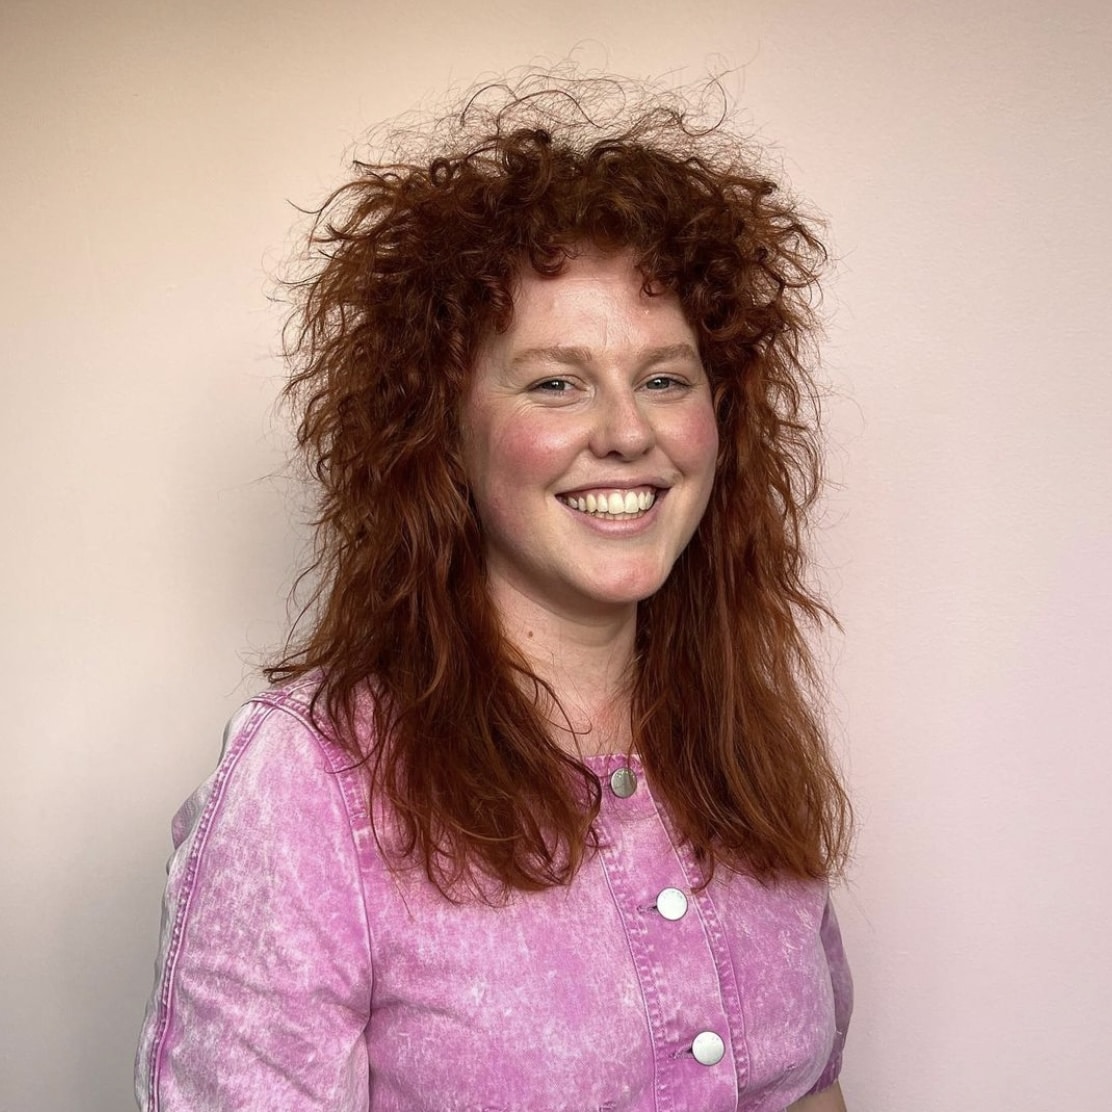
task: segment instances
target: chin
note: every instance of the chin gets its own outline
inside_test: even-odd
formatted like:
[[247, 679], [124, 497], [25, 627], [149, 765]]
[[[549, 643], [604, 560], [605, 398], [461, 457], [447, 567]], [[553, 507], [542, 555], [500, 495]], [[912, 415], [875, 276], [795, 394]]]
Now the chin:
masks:
[[588, 592], [599, 604], [610, 606], [635, 605], [650, 598], [658, 592], [667, 579], [667, 575], [654, 574], [629, 578], [625, 578], [619, 582], [597, 583]]

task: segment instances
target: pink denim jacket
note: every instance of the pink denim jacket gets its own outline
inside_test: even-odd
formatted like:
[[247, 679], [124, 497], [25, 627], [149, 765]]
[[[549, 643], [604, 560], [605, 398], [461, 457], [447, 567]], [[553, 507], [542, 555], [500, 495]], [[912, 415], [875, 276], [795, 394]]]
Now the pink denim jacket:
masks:
[[372, 834], [362, 779], [348, 757], [311, 725], [307, 711], [312, 685], [303, 682], [259, 695], [234, 717], [219, 768], [176, 815], [155, 988], [137, 1056], [136, 1089], [141, 1108], [150, 1112], [466, 1110], [470, 1112], [585, 1112], [775, 1112], [837, 1080], [851, 1004], [851, 983], [827, 889], [818, 882], [766, 886], [721, 870], [703, 891], [694, 855], [674, 842], [636, 760], [604, 756], [587, 761], [603, 782], [602, 847], [567, 887], [514, 896], [504, 907], [446, 901], [419, 870], [390, 871]]

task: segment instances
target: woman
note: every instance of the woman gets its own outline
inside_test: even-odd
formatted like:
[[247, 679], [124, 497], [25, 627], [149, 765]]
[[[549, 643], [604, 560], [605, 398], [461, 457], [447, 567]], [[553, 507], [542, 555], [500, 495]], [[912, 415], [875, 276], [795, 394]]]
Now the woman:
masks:
[[805, 583], [801, 533], [819, 475], [815, 431], [806, 418], [809, 297], [824, 253], [807, 224], [724, 130], [701, 130], [666, 103], [599, 125], [612, 82], [486, 91], [443, 133], [388, 165], [367, 165], [325, 205], [313, 232], [319, 262], [301, 284], [290, 392], [302, 407], [299, 440], [321, 488], [312, 626], [269, 673], [275, 684], [232, 719], [220, 768], [177, 817], [157, 986], [144, 1028], [136, 1078], [141, 1106], [151, 1109], [654, 1109], [834, 1112], [851, 988], [826, 885], [844, 862], [849, 812], [804, 685], [811, 666], [801, 626], [825, 612]]

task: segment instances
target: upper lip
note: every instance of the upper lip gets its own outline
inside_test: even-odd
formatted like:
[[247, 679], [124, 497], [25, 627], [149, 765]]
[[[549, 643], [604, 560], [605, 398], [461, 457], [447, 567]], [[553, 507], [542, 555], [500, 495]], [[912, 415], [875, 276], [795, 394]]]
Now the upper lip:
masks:
[[601, 480], [581, 484], [558, 492], [565, 496], [584, 494], [589, 492], [619, 490], [636, 490], [650, 488], [659, 491], [668, 489], [671, 484], [658, 477], [641, 479]]

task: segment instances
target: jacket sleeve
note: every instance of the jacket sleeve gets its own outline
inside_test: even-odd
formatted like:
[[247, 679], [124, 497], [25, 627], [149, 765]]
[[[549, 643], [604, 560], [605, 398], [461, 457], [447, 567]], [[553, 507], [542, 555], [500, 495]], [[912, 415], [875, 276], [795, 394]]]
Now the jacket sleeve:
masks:
[[831, 1052], [823, 1071], [810, 1093], [820, 1092], [832, 1085], [838, 1080], [841, 1070], [844, 1046], [853, 1008], [853, 984], [850, 970], [844, 949], [839, 926], [832, 901], [828, 896], [820, 930], [821, 939], [827, 960], [833, 993], [835, 1032]]
[[232, 721], [219, 769], [184, 806], [175, 819], [175, 852], [169, 865], [155, 988], [144, 1022], [136, 1064], [136, 1095], [144, 1112], [225, 1112], [232, 1109], [282, 1109], [286, 1112], [364, 1112], [369, 1106], [369, 1079], [364, 1035], [370, 1012], [371, 962], [358, 850], [357, 793], [322, 739], [298, 713], [262, 702], [249, 703]]

